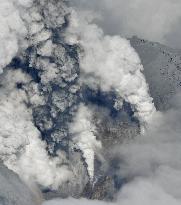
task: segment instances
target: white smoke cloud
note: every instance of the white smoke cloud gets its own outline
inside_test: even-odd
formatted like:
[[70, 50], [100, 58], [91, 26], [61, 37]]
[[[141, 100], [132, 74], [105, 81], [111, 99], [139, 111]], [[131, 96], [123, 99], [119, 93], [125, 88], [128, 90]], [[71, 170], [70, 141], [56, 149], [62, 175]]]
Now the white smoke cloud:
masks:
[[9, 72], [5, 77], [5, 74], [1, 76], [1, 82], [2, 84], [0, 96], [0, 114], [1, 118], [0, 125], [0, 152], [1, 159], [5, 160], [10, 157], [11, 157], [18, 152], [22, 153], [24, 147], [29, 143], [28, 138], [24, 135], [30, 136], [33, 134], [37, 135], [36, 129], [34, 129], [31, 119], [29, 111], [26, 107], [24, 103], [26, 100], [26, 96], [24, 91], [15, 89], [17, 79], [20, 79], [21, 82], [26, 82], [26, 80], [29, 80], [28, 77], [18, 70], [17, 72]]
[[[51, 51], [47, 53], [47, 49], [51, 49], [51, 39], [47, 45], [46, 41], [51, 38], [52, 33], [47, 29], [48, 23], [56, 26], [60, 26], [65, 22], [64, 16], [66, 15], [67, 11], [63, 0], [56, 3], [52, 1], [47, 4], [45, 0], [40, 2], [40, 9], [33, 0], [0, 0], [0, 29], [1, 30], [0, 37], [0, 43], [1, 47], [0, 48], [0, 73], [2, 73], [4, 68], [11, 62], [12, 58], [16, 56], [19, 52], [25, 49], [28, 45], [36, 45], [42, 42], [46, 45], [40, 51], [42, 55], [46, 55], [46, 54], [50, 55]], [[44, 20], [41, 15], [41, 5], [46, 11], [44, 14], [48, 19], [51, 22], [46, 22], [46, 26]]]
[[25, 44], [24, 39], [27, 34], [27, 29], [21, 17], [21, 14], [25, 9], [31, 5], [31, 0], [17, 0], [19, 1], [11, 0], [1, 0], [0, 3], [0, 31], [1, 29], [0, 38], [0, 57], [1, 55], [0, 62], [0, 73], [2, 73], [4, 67], [11, 62], [12, 58], [16, 55], [21, 47], [25, 47]]
[[92, 122], [93, 119], [92, 112], [90, 109], [82, 104], [81, 103], [74, 119], [74, 121], [70, 126], [70, 132], [72, 133], [74, 142], [83, 153], [83, 157], [84, 157], [88, 167], [87, 168], [90, 179], [93, 180], [94, 178], [94, 162], [95, 158], [96, 150], [100, 150], [102, 147], [101, 142], [97, 140], [95, 134], [96, 130], [95, 127]]
[[[17, 83], [28, 84], [31, 80], [31, 78], [19, 70], [12, 71], [11, 70], [1, 75], [1, 85], [2, 83], [0, 98], [0, 115], [1, 119], [0, 124], [0, 158], [8, 168], [14, 171], [19, 174], [19, 176], [29, 184], [34, 183], [46, 187], [57, 189], [60, 185], [71, 177], [71, 173], [66, 166], [62, 165], [66, 159], [63, 154], [57, 152], [58, 156], [53, 158], [49, 157], [46, 151], [46, 145], [40, 138], [40, 134], [36, 127], [34, 126], [32, 117], [32, 113], [31, 108], [27, 108], [26, 103], [28, 103], [28, 97], [24, 89], [17, 89], [16, 86]], [[37, 98], [36, 101], [32, 101], [37, 103]]]
[[133, 35], [137, 35], [138, 37], [166, 44], [170, 46], [179, 48], [181, 43], [180, 38], [181, 31], [180, 27], [181, 13], [181, 2], [178, 0], [154, 0], [150, 1], [144, 0], [112, 0], [114, 1], [106, 0], [90, 0], [71, 0], [72, 4], [77, 6], [81, 8], [92, 9], [101, 14], [103, 18], [99, 22], [104, 29], [106, 33], [113, 34], [120, 34], [123, 36], [129, 37]]
[[[50, 157], [46, 151], [46, 144], [41, 141], [41, 135], [34, 125], [32, 115], [32, 107], [45, 104], [45, 100], [38, 90], [38, 85], [32, 82], [32, 79], [27, 75], [18, 70], [15, 71], [9, 70], [0, 76], [1, 80], [1, 85], [0, 114], [1, 118], [0, 127], [0, 141], [1, 143], [0, 158], [6, 166], [19, 174], [19, 176], [29, 184], [36, 183], [44, 187], [48, 187], [54, 189], [58, 189], [61, 184], [71, 178], [72, 174], [69, 170], [67, 166], [61, 165], [68, 162], [63, 153], [59, 152], [56, 157]], [[57, 27], [61, 27], [65, 21], [64, 17], [67, 13], [65, 6], [64, 1], [47, 1], [34, 2], [31, 0], [7, 0], [9, 1], [2, 0], [0, 3], [0, 29], [1, 27], [0, 42], [1, 46], [0, 51], [1, 56], [0, 65], [1, 72], [6, 65], [11, 62], [12, 58], [28, 46], [35, 46], [37, 49], [37, 53], [43, 57], [47, 57], [52, 56], [54, 51], [61, 54], [63, 59], [66, 50], [60, 45], [59, 47], [52, 43], [51, 37], [53, 32], [48, 28]], [[60, 71], [59, 67], [45, 59], [40, 62], [37, 60], [37, 56], [30, 56], [29, 66], [31, 66], [31, 60], [36, 62], [36, 68], [41, 70], [41, 79], [42, 85], [54, 80], [54, 79]], [[66, 58], [66, 62], [63, 69], [72, 66], [71, 62]], [[21, 83], [24, 87], [21, 89], [17, 89], [16, 84]], [[42, 7], [44, 10], [44, 18], [42, 18]], [[24, 40], [27, 36], [28, 41]]]
[[81, 199], [77, 200], [77, 199], [70, 198], [68, 199], [63, 200], [59, 199], [56, 199], [49, 201], [44, 202], [43, 205], [58, 205], [62, 204], [67, 205], [81, 205], [85, 204], [90, 205], [101, 205], [110, 204], [108, 203], [107, 203], [99, 201], [92, 201], [85, 199]]
[[[176, 105], [173, 109], [161, 114], [156, 113], [147, 131], [144, 136], [137, 136], [135, 139], [123, 144], [111, 151], [112, 156], [119, 156], [121, 163], [121, 168], [118, 173], [120, 177], [129, 179], [127, 183], [123, 186], [117, 197], [117, 202], [113, 203], [109, 203], [97, 201], [69, 199], [63, 200], [59, 199], [43, 203], [55, 205], [62, 204], [98, 204], [102, 205], [107, 204], [134, 205], [161, 205], [178, 205], [181, 201], [181, 140], [180, 136], [181, 128], [180, 99], [178, 96], [178, 100], [173, 100]], [[53, 158], [48, 155], [46, 151], [46, 144], [41, 141], [39, 132], [33, 123], [32, 114], [32, 110], [26, 105], [30, 102], [34, 105], [44, 104], [44, 99], [38, 95], [36, 84], [32, 84], [30, 77], [18, 70], [14, 71], [10, 70], [3, 73], [0, 77], [1, 82], [0, 103], [0, 159], [7, 166], [14, 171], [29, 184], [36, 183], [44, 187], [49, 187], [56, 190], [63, 183], [69, 179], [71, 180], [71, 173], [68, 168], [64, 165], [67, 159], [61, 152], [57, 153], [57, 157]], [[132, 104], [141, 122], [145, 122], [151, 117], [155, 110], [151, 97], [149, 96], [148, 89], [144, 76], [141, 72], [143, 68], [138, 56], [127, 40], [123, 39], [118, 36], [106, 36], [100, 28], [91, 22], [89, 14], [86, 18], [83, 14], [80, 19], [73, 11], [70, 27], [68, 30], [69, 35], [67, 40], [72, 44], [79, 43], [84, 50], [83, 56], [81, 56], [82, 82], [94, 87], [100, 86], [103, 91], [116, 90], [117, 94]], [[18, 10], [20, 4], [22, 7], [31, 5], [31, 1], [22, 0], [14, 1], [0, 1], [0, 10], [2, 9], [0, 22], [0, 26], [4, 29], [0, 38], [0, 43], [2, 40], [2, 47], [0, 51], [3, 55], [0, 65], [1, 69], [9, 63], [14, 55], [18, 52], [19, 46], [19, 39], [24, 38], [27, 32]], [[88, 166], [89, 177], [93, 179], [94, 167], [94, 156], [96, 149], [101, 149], [101, 143], [97, 140], [94, 132], [95, 128], [91, 121], [92, 119], [92, 114], [91, 110], [83, 105], [80, 105], [78, 112], [71, 127], [74, 142], [82, 151]], [[42, 47], [39, 51], [41, 55], [46, 56], [51, 55], [52, 41], [47, 41], [52, 34], [41, 27], [32, 21], [33, 17], [37, 21], [41, 21], [38, 12], [33, 8], [34, 14], [28, 13], [27, 21], [30, 20], [29, 25], [29, 34], [32, 34], [32, 44], [36, 44], [44, 41]], [[54, 79], [55, 72], [51, 72], [46, 61], [42, 68], [46, 71], [42, 77], [44, 82]], [[26, 87], [22, 89], [17, 89], [15, 85], [20, 82]], [[62, 18], [58, 19], [55, 11], [56, 22], [62, 22]], [[54, 4], [54, 7], [50, 6], [53, 14], [56, 9]], [[49, 23], [53, 23], [52, 18]], [[8, 45], [12, 46], [11, 50]]]
[[104, 202], [102, 201], [82, 199], [76, 200], [78, 199], [67, 199], [63, 200], [57, 199], [49, 201], [44, 202], [43, 205], [62, 205], [60, 204], [69, 205], [82, 205], [86, 204], [91, 205], [133, 205], [131, 204], [138, 205], [142, 204], [147, 205], [170, 205], [170, 204], [174, 205], [178, 205], [181, 203], [180, 202], [162, 191], [159, 187], [153, 186], [152, 184], [144, 182], [143, 183], [139, 182], [141, 183], [135, 183], [134, 186], [128, 187], [124, 189], [120, 198], [116, 203]]
[[147, 131], [144, 136], [142, 135], [136, 137], [136, 138], [119, 145], [116, 149], [110, 148], [110, 156], [115, 156], [120, 159], [120, 169], [118, 173], [123, 179], [127, 179], [127, 183], [125, 183], [118, 194], [115, 202], [108, 203], [94, 200], [94, 201], [83, 199], [78, 200], [70, 198], [65, 200], [57, 199], [43, 203], [43, 205], [55, 205], [64, 204], [69, 205], [73, 204], [80, 205], [86, 204], [95, 205], [104, 205], [108, 204], [113, 205], [138, 205], [142, 204], [147, 205], [179, 205], [181, 202], [181, 138], [180, 134], [181, 130], [180, 121], [181, 123], [181, 99], [179, 94], [174, 100], [174, 107], [165, 113], [159, 114], [158, 113], [154, 116], [154, 120]]
[[[154, 189], [161, 189], [163, 197], [166, 195], [170, 198], [172, 198], [176, 201], [181, 199], [181, 193], [180, 191], [181, 183], [180, 179], [181, 175], [180, 150], [181, 146], [180, 127], [180, 121], [181, 117], [180, 113], [180, 109], [173, 109], [161, 115], [154, 118], [154, 122], [148, 131], [147, 136], [140, 136], [128, 144], [124, 144], [117, 150], [121, 160], [123, 160], [121, 166], [120, 175], [124, 178], [129, 178], [133, 180], [134, 184], [136, 183], [141, 186], [145, 183], [148, 184], [149, 189], [154, 193]], [[164, 198], [161, 200], [166, 202], [161, 204], [167, 204], [167, 199]]]
[[80, 65], [83, 74], [82, 81], [92, 87], [100, 86], [103, 91], [109, 91], [113, 89], [115, 90], [119, 97], [121, 97], [131, 104], [136, 113], [135, 115], [139, 118], [140, 122], [143, 123], [147, 122], [155, 110], [154, 104], [152, 103], [152, 99], [149, 95], [148, 88], [145, 78], [141, 71], [144, 70], [139, 57], [128, 41], [124, 39], [119, 36], [108, 36], [104, 35], [103, 30], [96, 25], [92, 23], [93, 18], [91, 12], [91, 15], [83, 12], [77, 13], [73, 10], [70, 21], [70, 25], [67, 31], [67, 41], [72, 44], [77, 43], [81, 45], [83, 49], [83, 53], [80, 57]]

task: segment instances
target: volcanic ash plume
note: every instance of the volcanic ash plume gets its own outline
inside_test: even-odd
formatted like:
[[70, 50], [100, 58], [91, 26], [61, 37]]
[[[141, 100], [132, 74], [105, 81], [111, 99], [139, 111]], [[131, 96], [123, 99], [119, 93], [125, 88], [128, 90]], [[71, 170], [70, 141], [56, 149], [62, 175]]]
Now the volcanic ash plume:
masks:
[[119, 36], [105, 36], [102, 30], [96, 25], [92, 23], [92, 18], [89, 18], [89, 15], [84, 13], [78, 14], [73, 10], [70, 21], [70, 26], [67, 31], [68, 34], [67, 41], [72, 44], [79, 43], [83, 49], [83, 53], [80, 57], [80, 65], [82, 70], [83, 82], [88, 84], [90, 87], [100, 86], [103, 91], [109, 91], [113, 90], [116, 91], [117, 95], [123, 98], [123, 99], [131, 104], [133, 109], [136, 113], [135, 114], [139, 119], [141, 123], [147, 122], [154, 112], [155, 108], [151, 98], [148, 92], [148, 87], [143, 74], [142, 73], [143, 67], [139, 58], [137, 54], [128, 41], [124, 39]]
[[71, 173], [66, 166], [62, 165], [64, 162], [64, 156], [57, 152], [57, 157], [51, 158], [46, 151], [46, 144], [41, 140], [41, 136], [39, 131], [34, 125], [32, 117], [32, 109], [27, 107], [28, 102], [28, 98], [27, 94], [24, 89], [17, 89], [17, 84], [27, 84], [31, 81], [30, 77], [19, 70], [16, 71], [10, 70], [7, 72], [3, 72], [5, 73], [0, 77], [2, 85], [0, 97], [0, 114], [1, 118], [0, 127], [0, 160], [10, 169], [14, 171], [19, 174], [19, 176], [29, 184], [36, 183], [44, 187], [50, 187], [53, 189], [57, 189], [61, 183], [65, 181], [71, 177]]
[[0, 51], [0, 57], [1, 55], [0, 62], [0, 73], [2, 73], [4, 67], [11, 62], [12, 58], [17, 54], [21, 47], [25, 47], [25, 41], [24, 39], [27, 34], [27, 29], [21, 15], [22, 15], [25, 10], [30, 6], [32, 1], [30, 0], [26, 0], [22, 1], [22, 0], [17, 1], [13, 0], [4, 0], [0, 1], [0, 28], [1, 32], [0, 37], [0, 46], [1, 44]]

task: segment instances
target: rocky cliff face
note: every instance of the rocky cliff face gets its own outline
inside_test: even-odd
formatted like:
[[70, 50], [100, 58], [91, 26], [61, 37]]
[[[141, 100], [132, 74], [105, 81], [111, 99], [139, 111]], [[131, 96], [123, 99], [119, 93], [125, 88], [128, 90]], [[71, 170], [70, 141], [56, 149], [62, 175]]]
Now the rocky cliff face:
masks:
[[144, 71], [143, 71], [149, 85], [151, 96], [153, 97], [155, 105], [158, 110], [165, 110], [169, 108], [170, 101], [174, 94], [178, 92], [181, 88], [181, 50], [175, 50], [165, 46], [158, 43], [150, 42], [143, 39], [139, 39], [134, 36], [130, 41], [132, 46], [136, 49], [141, 59], [142, 63], [144, 67]]

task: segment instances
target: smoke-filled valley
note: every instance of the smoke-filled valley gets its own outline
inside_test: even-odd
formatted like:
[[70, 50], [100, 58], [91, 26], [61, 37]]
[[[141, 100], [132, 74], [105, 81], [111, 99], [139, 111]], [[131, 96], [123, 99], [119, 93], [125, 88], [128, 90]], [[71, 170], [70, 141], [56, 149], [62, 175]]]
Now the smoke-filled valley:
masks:
[[[111, 23], [118, 17], [116, 5], [130, 11], [133, 7], [133, 3], [116, 3], [108, 9], [109, 1], [103, 0], [98, 3], [78, 0], [74, 1], [62, 0], [1, 0], [0, 5], [0, 26], [1, 30], [0, 39], [0, 130], [0, 205], [48, 205], [73, 204], [82, 205], [86, 203], [92, 205], [139, 205], [179, 205], [181, 201], [181, 125], [181, 50], [168, 47], [159, 43], [171, 44], [172, 40], [168, 42], [164, 35], [168, 34], [170, 39], [174, 38], [176, 30], [172, 33], [163, 29], [157, 30], [157, 26], [151, 25], [153, 35], [144, 32], [139, 28], [146, 23], [140, 20], [140, 15], [137, 19], [140, 23], [137, 28], [133, 29], [133, 22], [128, 18], [127, 26], [119, 25], [124, 30], [118, 32], [116, 20], [115, 26]], [[164, 12], [181, 5], [176, 1], [172, 3], [168, 0], [167, 5], [162, 9], [158, 9], [160, 25], [167, 20]], [[177, 11], [169, 23], [169, 29], [181, 17]], [[161, 7], [164, 3], [160, 0], [158, 5], [150, 8], [150, 13]], [[107, 22], [106, 14], [115, 13]], [[118, 16], [123, 19], [127, 18], [127, 14], [123, 13]], [[136, 4], [143, 2], [143, 9], [146, 3], [142, 0]], [[149, 41], [150, 39], [161, 43]]]

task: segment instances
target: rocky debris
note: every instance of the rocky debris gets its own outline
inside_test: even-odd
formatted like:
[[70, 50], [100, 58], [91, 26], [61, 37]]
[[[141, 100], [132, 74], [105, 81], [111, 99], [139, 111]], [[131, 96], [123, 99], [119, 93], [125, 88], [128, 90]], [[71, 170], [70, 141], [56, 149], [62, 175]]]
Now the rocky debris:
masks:
[[100, 177], [94, 185], [93, 185], [89, 183], [86, 186], [83, 193], [83, 197], [94, 200], [101, 200], [112, 201], [116, 190], [115, 191], [114, 185], [114, 181], [112, 177], [108, 176], [102, 176], [104, 177]]
[[102, 115], [99, 113], [95, 113], [95, 121], [97, 132], [98, 133], [97, 138], [101, 140], [104, 149], [107, 149], [121, 143], [126, 140], [132, 139], [137, 135], [141, 132], [140, 131], [139, 125], [136, 121], [132, 120], [132, 122], [124, 111], [121, 112], [123, 113], [119, 113], [118, 116], [111, 117], [110, 115], [106, 114], [106, 110], [103, 115], [103, 112]]

